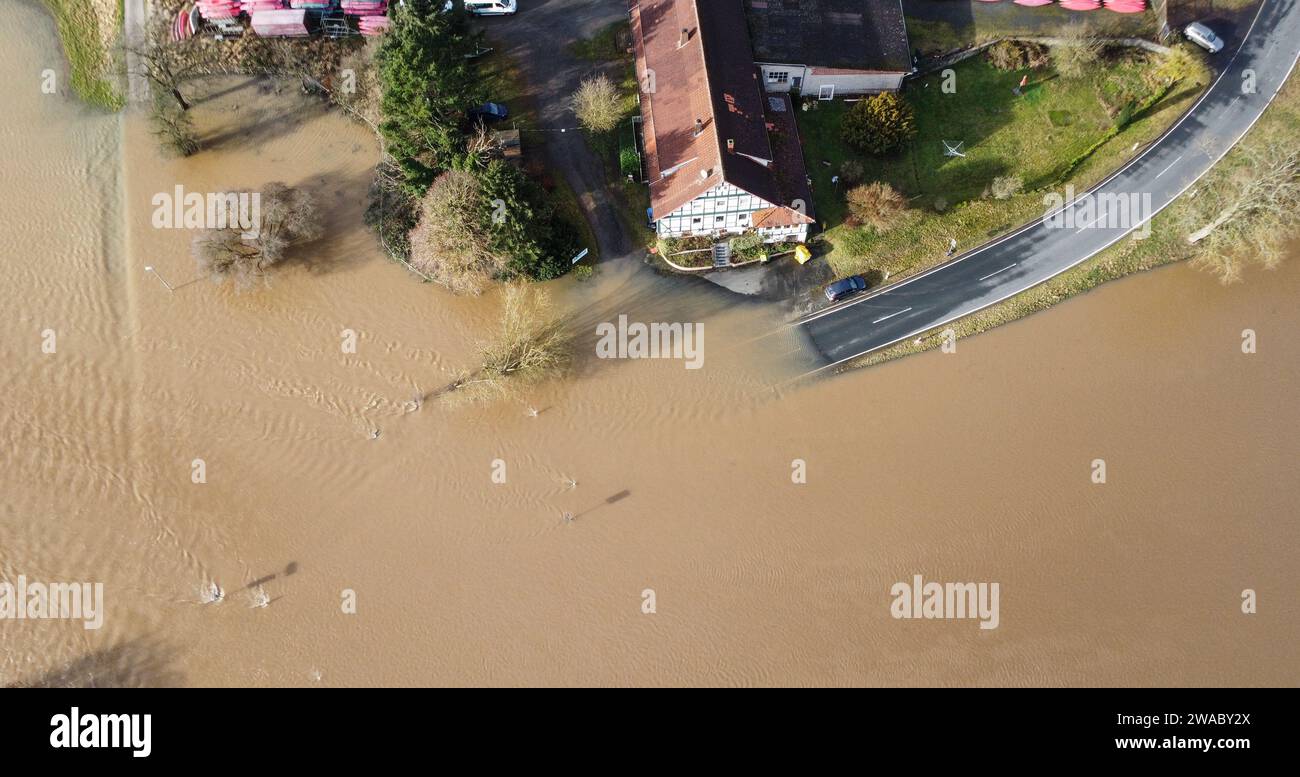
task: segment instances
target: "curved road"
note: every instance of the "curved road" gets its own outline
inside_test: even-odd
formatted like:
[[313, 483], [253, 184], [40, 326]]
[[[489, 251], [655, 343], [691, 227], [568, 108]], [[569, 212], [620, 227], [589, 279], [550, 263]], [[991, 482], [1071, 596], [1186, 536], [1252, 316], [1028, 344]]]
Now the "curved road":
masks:
[[[1235, 54], [1226, 49], [1218, 55], [1221, 74], [1193, 109], [1148, 149], [1094, 189], [1090, 205], [1080, 196], [1057, 212], [1058, 219], [1036, 221], [1011, 234], [921, 274], [805, 318], [797, 324], [808, 334], [824, 362], [816, 372], [921, 334], [1020, 293], [1084, 261], [1138, 229], [1208, 172], [1251, 128], [1281, 88], [1300, 55], [1300, 17], [1295, 0], [1264, 0]], [[1135, 194], [1141, 206], [1138, 218], [1119, 218]], [[1255, 92], [1242, 88], [1249, 75], [1253, 71]]]

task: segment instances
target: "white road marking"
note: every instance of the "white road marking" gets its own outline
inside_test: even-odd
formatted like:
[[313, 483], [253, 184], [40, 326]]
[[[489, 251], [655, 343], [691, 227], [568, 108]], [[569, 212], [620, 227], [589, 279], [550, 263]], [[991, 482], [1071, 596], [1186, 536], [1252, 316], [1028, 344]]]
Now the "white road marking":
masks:
[[873, 321], [872, 324], [877, 324], [895, 316], [911, 311], [913, 307], [909, 307], [905, 309], [888, 315], [879, 319]]
[[983, 281], [994, 276], [1012, 268], [1016, 266], [1019, 263], [1014, 263], [1010, 265], [980, 278], [977, 280]]
[[1084, 225], [1075, 231], [1080, 232], [1087, 228], [1092, 226], [1102, 219], [1105, 218], [1106, 214], [1102, 213], [1095, 218], [1087, 224]]
[[1181, 154], [1179, 157], [1175, 159], [1172, 163], [1155, 176], [1156, 180], [1157, 179], [1167, 172], [1183, 158]]

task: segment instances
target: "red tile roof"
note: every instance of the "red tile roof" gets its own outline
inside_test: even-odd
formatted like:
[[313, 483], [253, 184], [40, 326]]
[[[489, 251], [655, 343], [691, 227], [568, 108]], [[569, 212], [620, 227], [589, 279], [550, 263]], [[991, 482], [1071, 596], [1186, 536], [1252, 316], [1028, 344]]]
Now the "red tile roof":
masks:
[[[653, 212], [661, 218], [725, 181], [774, 204], [791, 203], [781, 179], [795, 179], [806, 189], [806, 180], [801, 153], [776, 160], [768, 131], [766, 95], [753, 59], [741, 0], [633, 0], [631, 10]], [[798, 223], [807, 217], [791, 212], [788, 218]], [[797, 157], [797, 169], [774, 169], [793, 165]]]

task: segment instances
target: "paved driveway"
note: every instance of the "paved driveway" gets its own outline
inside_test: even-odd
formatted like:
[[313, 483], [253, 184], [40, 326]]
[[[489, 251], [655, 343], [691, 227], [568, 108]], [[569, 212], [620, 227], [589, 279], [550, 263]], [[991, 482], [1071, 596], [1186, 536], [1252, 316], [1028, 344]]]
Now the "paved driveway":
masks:
[[627, 18], [627, 3], [623, 0], [519, 0], [519, 11], [511, 17], [479, 19], [493, 46], [511, 56], [519, 63], [535, 97], [541, 129], [552, 130], [545, 133], [545, 147], [550, 169], [560, 172], [578, 195], [598, 242], [602, 257], [606, 260], [624, 256], [631, 252], [633, 243], [626, 234], [606, 185], [603, 163], [588, 147], [581, 132], [575, 131], [577, 121], [566, 103], [583, 78], [599, 69], [596, 63], [575, 58], [568, 51], [569, 44], [594, 34], [612, 23]]

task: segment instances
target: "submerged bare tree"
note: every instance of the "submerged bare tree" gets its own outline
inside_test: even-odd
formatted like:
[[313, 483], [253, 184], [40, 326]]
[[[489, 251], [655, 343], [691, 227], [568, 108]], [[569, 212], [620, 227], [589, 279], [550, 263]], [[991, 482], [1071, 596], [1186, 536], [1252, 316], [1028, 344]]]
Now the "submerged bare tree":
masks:
[[1218, 181], [1203, 187], [1182, 217], [1180, 227], [1196, 250], [1192, 263], [1214, 273], [1224, 284], [1239, 281], [1246, 265], [1254, 263], [1271, 269], [1283, 259], [1285, 242], [1300, 228], [1300, 153], [1294, 146], [1277, 143], [1262, 143], [1241, 147], [1242, 161]]
[[525, 387], [563, 374], [570, 362], [572, 354], [572, 336], [562, 319], [555, 312], [549, 297], [545, 291], [516, 283], [505, 287], [502, 294], [502, 307], [498, 331], [491, 339], [480, 344], [481, 365], [475, 370], [464, 374], [450, 386], [449, 390], [471, 398], [508, 394], [512, 389]]
[[179, 108], [167, 98], [156, 96], [152, 101], [152, 112], [153, 132], [159, 139], [166, 150], [183, 157], [192, 155], [200, 150], [200, 143], [189, 114]]
[[570, 337], [559, 318], [555, 316], [548, 294], [541, 290], [531, 291], [521, 283], [507, 286], [503, 294], [503, 304], [497, 337], [482, 345], [483, 372], [499, 376], [515, 376], [525, 380], [552, 375], [563, 368], [567, 362]]
[[279, 182], [265, 185], [257, 194], [259, 201], [252, 228], [246, 214], [227, 212], [223, 224], [212, 225], [194, 238], [192, 251], [201, 273], [208, 274], [216, 281], [233, 280], [237, 286], [245, 287], [265, 278], [269, 269], [283, 261], [291, 248], [318, 238], [322, 231], [315, 202], [309, 194]]

